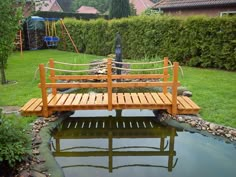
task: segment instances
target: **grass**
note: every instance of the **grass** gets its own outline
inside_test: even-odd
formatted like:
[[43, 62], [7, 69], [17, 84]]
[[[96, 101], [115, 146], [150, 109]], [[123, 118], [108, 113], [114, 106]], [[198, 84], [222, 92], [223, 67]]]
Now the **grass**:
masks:
[[[236, 72], [230, 72], [218, 70], [183, 67], [184, 73], [184, 77], [179, 77], [182, 86], [186, 87], [194, 93], [192, 98], [201, 108], [200, 115], [206, 120], [227, 126], [236, 127]], [[100, 56], [87, 55], [53, 50], [38, 50], [36, 51], [28, 51], [24, 52], [24, 58], [21, 58], [18, 52], [13, 54], [8, 61], [8, 67], [6, 71], [8, 81], [9, 80], [16, 80], [18, 83], [14, 85], [0, 85], [0, 106], [10, 105], [15, 106], [15, 105], [22, 106], [32, 97], [41, 97], [40, 89], [36, 86], [39, 82], [39, 75], [34, 80], [34, 75], [39, 63], [47, 63], [50, 57], [58, 61], [62, 61], [72, 63], [87, 63], [93, 60], [104, 58]], [[151, 66], [155, 68], [160, 66]], [[67, 68], [71, 70], [76, 68]]]

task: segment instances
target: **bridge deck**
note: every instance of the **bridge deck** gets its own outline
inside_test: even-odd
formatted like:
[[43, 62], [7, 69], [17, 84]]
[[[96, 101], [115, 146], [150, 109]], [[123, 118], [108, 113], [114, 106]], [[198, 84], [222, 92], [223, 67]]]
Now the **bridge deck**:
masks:
[[[78, 110], [100, 110], [108, 108], [108, 93], [78, 93], [76, 94], [58, 94], [54, 95], [50, 93], [47, 98], [48, 102], [48, 106], [49, 112], [61, 111]], [[172, 102], [172, 95], [169, 93], [163, 94], [165, 93], [157, 93], [153, 92], [151, 93], [112, 93], [112, 108], [115, 109], [161, 109], [165, 110], [170, 111]], [[197, 114], [200, 109], [191, 99], [185, 96], [177, 96], [177, 114]], [[22, 114], [26, 116], [31, 115], [43, 116], [42, 111], [42, 98], [33, 98], [27, 102], [21, 109]]]

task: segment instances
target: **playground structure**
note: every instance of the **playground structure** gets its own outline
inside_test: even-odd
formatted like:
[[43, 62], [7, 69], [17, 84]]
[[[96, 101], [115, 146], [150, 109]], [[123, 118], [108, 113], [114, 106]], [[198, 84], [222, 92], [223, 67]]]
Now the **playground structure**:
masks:
[[[25, 45], [24, 49], [35, 50], [40, 49], [46, 46], [48, 48], [52, 47], [56, 47], [60, 41], [63, 42], [64, 50], [66, 50], [66, 41], [65, 39], [66, 35], [67, 35], [74, 48], [76, 53], [80, 53], [79, 52], [70, 34], [63, 21], [63, 19], [55, 18], [44, 18], [36, 16], [32, 16], [25, 20], [24, 25], [24, 33], [25, 41], [24, 39]], [[61, 38], [59, 38], [58, 34], [58, 30], [56, 27], [56, 23], [60, 21]]]
[[[165, 110], [174, 116], [177, 114], [197, 114], [200, 109], [191, 99], [185, 96], [177, 96], [177, 87], [181, 85], [178, 80], [178, 73], [179, 65], [176, 61], [173, 65], [168, 66], [169, 60], [165, 57], [163, 61], [151, 62], [151, 64], [158, 63], [163, 63], [163, 67], [146, 69], [131, 69], [115, 67], [114, 64], [125, 64], [124, 62], [120, 63], [108, 58], [106, 61], [90, 64], [74, 64], [58, 62], [51, 59], [49, 63], [49, 67], [46, 67], [42, 64], [39, 65], [40, 77], [40, 82], [39, 87], [41, 90], [42, 98], [33, 98], [22, 107], [20, 111], [24, 115], [37, 115], [47, 117], [58, 111], [87, 110], [105, 110], [139, 109]], [[84, 70], [66, 70], [55, 68], [55, 64], [66, 65], [86, 66], [102, 64], [106, 64], [106, 75], [56, 75], [56, 72], [61, 71], [59, 72], [80, 73], [89, 72], [94, 69]], [[57, 92], [61, 88], [105, 88], [108, 90], [104, 93], [74, 93], [68, 94]], [[124, 92], [120, 93], [114, 92], [115, 88], [139, 88], [142, 87], [158, 87], [163, 88], [161, 92], [150, 92], [142, 93], [144, 92], [134, 93]], [[112, 70], [117, 70], [117, 69], [121, 70], [142, 71], [151, 71], [160, 70], [164, 72], [161, 74], [135, 74], [117, 75], [112, 73]], [[46, 74], [45, 70], [49, 70], [51, 83], [46, 83]], [[135, 79], [156, 79], [152, 82], [132, 81]], [[169, 81], [170, 75], [167, 70], [171, 68], [173, 69], [172, 80]], [[61, 83], [57, 83], [58, 80], [65, 81], [72, 81], [74, 82]], [[145, 63], [131, 63], [141, 65], [150, 64], [150, 62]], [[48, 94], [47, 89], [52, 88], [52, 93]], [[127, 79], [133, 79], [127, 83], [123, 81]]]

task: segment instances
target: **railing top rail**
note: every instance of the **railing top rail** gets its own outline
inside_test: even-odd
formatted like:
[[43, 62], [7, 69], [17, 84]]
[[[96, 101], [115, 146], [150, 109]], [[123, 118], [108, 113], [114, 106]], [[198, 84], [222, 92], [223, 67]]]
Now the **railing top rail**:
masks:
[[107, 62], [108, 61], [98, 62], [90, 63], [82, 64], [68, 63], [64, 62], [54, 61], [55, 64], [59, 64], [73, 66], [90, 66], [97, 65], [106, 64]]

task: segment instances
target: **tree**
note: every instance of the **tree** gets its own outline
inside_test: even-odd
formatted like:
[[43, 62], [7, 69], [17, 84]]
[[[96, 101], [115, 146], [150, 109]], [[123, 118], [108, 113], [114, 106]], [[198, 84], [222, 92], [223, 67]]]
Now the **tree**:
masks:
[[74, 12], [75, 11], [82, 6], [90, 6], [95, 8], [101, 12], [102, 13], [106, 13], [104, 12], [108, 11], [109, 7], [109, 1], [111, 0], [74, 0], [72, 4], [72, 8]]
[[22, 10], [23, 0], [17, 0], [19, 1], [13, 0], [3, 0], [5, 1], [0, 1], [0, 28], [0, 60], [1, 80], [1, 84], [6, 84], [7, 82], [5, 73], [6, 63], [7, 65], [7, 60], [12, 51], [12, 49], [14, 45], [13, 43], [17, 32], [18, 29], [19, 31], [19, 21], [22, 17]]
[[109, 14], [110, 18], [119, 18], [126, 17], [130, 16], [131, 12], [130, 11], [130, 7], [129, 0], [112, 0], [110, 1], [110, 5]]

